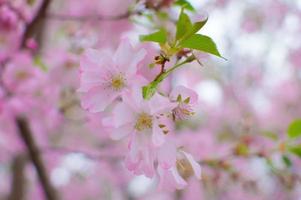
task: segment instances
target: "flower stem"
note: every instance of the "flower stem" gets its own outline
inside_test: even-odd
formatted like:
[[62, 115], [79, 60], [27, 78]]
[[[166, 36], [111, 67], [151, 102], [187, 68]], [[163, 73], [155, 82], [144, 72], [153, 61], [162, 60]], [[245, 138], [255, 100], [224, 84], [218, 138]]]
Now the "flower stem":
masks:
[[157, 87], [164, 79], [168, 77], [170, 73], [171, 73], [176, 69], [187, 63], [189, 63], [196, 59], [195, 58], [194, 56], [190, 56], [185, 60], [175, 65], [171, 68], [162, 73], [161, 73], [150, 83], [142, 88], [142, 90], [143, 98], [148, 100], [149, 99], [153, 96], [157, 89]]

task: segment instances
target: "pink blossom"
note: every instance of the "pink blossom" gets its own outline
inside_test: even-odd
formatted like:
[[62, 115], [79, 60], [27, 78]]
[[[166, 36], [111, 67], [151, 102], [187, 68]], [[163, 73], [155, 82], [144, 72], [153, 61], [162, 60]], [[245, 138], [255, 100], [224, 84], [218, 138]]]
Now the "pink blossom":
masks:
[[6, 5], [0, 5], [0, 30], [3, 31], [11, 31], [17, 28], [18, 20], [19, 20], [17, 15], [16, 12], [11, 9]]
[[102, 111], [118, 97], [119, 97], [126, 91], [140, 82], [141, 78], [136, 75], [137, 69], [137, 64], [143, 59], [145, 54], [144, 50], [134, 50], [129, 41], [123, 40], [116, 51], [113, 56], [108, 50], [99, 51], [92, 49], [86, 51], [80, 62], [80, 78], [81, 82], [79, 91], [83, 93], [82, 100], [82, 106], [86, 109], [92, 112], [98, 112]]
[[201, 169], [200, 165], [196, 162], [192, 155], [178, 148], [176, 156], [176, 160], [173, 166], [169, 168], [165, 169], [163, 168], [159, 165], [158, 169], [159, 177], [160, 177], [159, 188], [164, 189], [170, 190], [177, 189], [183, 189], [187, 184], [187, 179], [194, 175], [197, 179], [201, 179]]
[[129, 136], [129, 143], [128, 145], [129, 153], [126, 158], [126, 165], [129, 170], [134, 171], [135, 174], [140, 174], [142, 173], [149, 177], [154, 176], [154, 161], [156, 158], [156, 148], [165, 143], [166, 135], [170, 133], [168, 115], [175, 106], [175, 104], [170, 102], [169, 99], [158, 94], [155, 94], [151, 100], [144, 100], [142, 96], [141, 88], [137, 88], [128, 93], [124, 98], [122, 103], [117, 104], [112, 113], [112, 137], [115, 139], [120, 139]]
[[183, 86], [178, 86], [171, 92], [170, 97], [170, 98], [172, 102], [176, 102], [178, 103], [177, 107], [173, 109], [173, 115], [175, 119], [183, 120], [188, 118], [192, 115], [194, 114], [194, 107], [195, 107], [198, 100], [198, 96], [197, 93], [190, 89]]

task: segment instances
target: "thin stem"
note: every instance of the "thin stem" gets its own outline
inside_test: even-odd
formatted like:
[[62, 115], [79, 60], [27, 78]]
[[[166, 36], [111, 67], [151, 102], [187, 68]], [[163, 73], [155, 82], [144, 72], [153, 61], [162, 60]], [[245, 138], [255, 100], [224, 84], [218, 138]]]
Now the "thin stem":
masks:
[[169, 74], [178, 68], [187, 63], [189, 63], [193, 61], [195, 59], [191, 57], [188, 57], [187, 59], [175, 65], [171, 68], [167, 70], [163, 73], [160, 74], [157, 79], [156, 79], [151, 83], [158, 83], [158, 84], [164, 80]]
[[172, 72], [176, 69], [185, 64], [193, 61], [196, 58], [193, 56], [191, 56], [182, 62], [175, 65], [171, 68], [166, 71], [162, 72], [164, 73], [160, 72], [159, 74], [152, 82], [142, 88], [142, 94], [144, 99], [150, 99], [155, 93], [157, 89], [157, 86]]
[[45, 15], [45, 18], [50, 20], [67, 21], [83, 21], [96, 20], [111, 21], [125, 19], [132, 15], [134, 13], [128, 12], [125, 13], [120, 15], [113, 16], [97, 15], [75, 16], [62, 14], [53, 13], [49, 13]]

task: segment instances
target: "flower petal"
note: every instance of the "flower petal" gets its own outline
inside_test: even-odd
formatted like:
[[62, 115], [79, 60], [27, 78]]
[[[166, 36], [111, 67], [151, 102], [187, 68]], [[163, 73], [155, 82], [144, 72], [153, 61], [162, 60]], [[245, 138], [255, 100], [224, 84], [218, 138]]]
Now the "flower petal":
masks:
[[200, 166], [199, 163], [196, 162], [192, 155], [183, 151], [181, 151], [185, 156], [190, 163], [193, 169], [194, 173], [196, 177], [196, 178], [201, 179], [201, 177], [202, 171]]
[[152, 140], [153, 144], [158, 147], [158, 146], [162, 146], [160, 145], [164, 144], [166, 135], [164, 134], [162, 129], [159, 126], [159, 125], [156, 120], [154, 120], [153, 125]]
[[100, 87], [95, 87], [91, 89], [86, 93], [85, 92], [81, 98], [82, 101], [81, 102], [82, 107], [93, 113], [98, 112], [104, 111], [105, 108], [112, 103], [114, 99], [118, 96], [118, 93], [116, 93], [113, 91], [109, 90], [105, 90], [103, 87], [99, 86]]
[[160, 166], [164, 169], [168, 169], [172, 167], [173, 166], [175, 166], [176, 162], [176, 153], [177, 155], [176, 147], [171, 140], [163, 144], [158, 151], [158, 162]]
[[171, 172], [176, 182], [176, 188], [179, 189], [183, 189], [187, 184], [187, 182], [181, 177], [176, 168], [177, 167], [173, 167], [172, 169], [171, 167]]
[[114, 56], [115, 62], [115, 63], [121, 71], [126, 72], [129, 74], [135, 74], [137, 71], [137, 64], [145, 57], [146, 53], [147, 52], [143, 49], [136, 51], [134, 49], [130, 43], [128, 39], [123, 39], [117, 49]]
[[111, 138], [114, 140], [119, 140], [125, 137], [134, 131], [133, 128], [133, 124], [129, 123], [130, 124], [126, 124], [117, 128], [116, 127], [112, 128], [111, 133]]
[[189, 88], [182, 86], [178, 86], [174, 88], [170, 94], [170, 99], [173, 101], [177, 101], [178, 96], [181, 95], [181, 97], [182, 101], [183, 101], [188, 98], [190, 99], [189, 103], [191, 104], [195, 104], [198, 100], [198, 96], [196, 92], [193, 90]]
[[124, 124], [125, 124], [136, 121], [135, 120], [135, 115], [133, 110], [130, 106], [125, 103], [120, 103], [116, 105], [112, 113], [113, 115], [113, 119], [114, 119], [112, 123], [114, 123], [113, 126], [118, 127]]

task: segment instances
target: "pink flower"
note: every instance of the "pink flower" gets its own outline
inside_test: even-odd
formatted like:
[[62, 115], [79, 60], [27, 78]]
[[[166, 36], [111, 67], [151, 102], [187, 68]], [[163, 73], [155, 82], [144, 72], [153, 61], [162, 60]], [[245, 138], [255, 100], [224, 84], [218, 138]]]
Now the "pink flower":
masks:
[[136, 88], [124, 95], [123, 102], [117, 105], [116, 106], [112, 113], [113, 115], [113, 126], [112, 137], [115, 139], [120, 139], [132, 133], [141, 135], [144, 134], [151, 137], [153, 144], [159, 146], [163, 144], [165, 135], [169, 132], [168, 127], [167, 119], [168, 113], [177, 105], [170, 102], [168, 98], [162, 96], [156, 93], [151, 100], [144, 100], [142, 96], [141, 88]]
[[92, 49], [87, 50], [80, 62], [80, 79], [81, 83], [78, 91], [83, 92], [82, 101], [82, 106], [86, 109], [92, 112], [101, 112], [117, 98], [121, 96], [126, 91], [136, 84], [138, 84], [142, 79], [136, 74], [137, 70], [137, 64], [145, 57], [145, 51], [143, 50], [135, 51], [127, 40], [123, 40], [113, 56], [108, 50], [99, 51]]
[[198, 96], [196, 92], [190, 89], [183, 86], [177, 86], [170, 94], [170, 99], [172, 102], [176, 102], [178, 103], [177, 107], [173, 109], [173, 115], [174, 119], [183, 120], [187, 119], [188, 118], [192, 115], [194, 114], [194, 107], [195, 107], [198, 100]]
[[17, 15], [16, 12], [15, 12], [7, 6], [5, 5], [1, 6], [0, 7], [0, 30], [3, 31], [11, 31], [17, 28], [18, 23], [18, 19], [19, 20]]
[[41, 79], [45, 79], [45, 75], [42, 71], [42, 70], [35, 66], [32, 58], [30, 53], [23, 51], [25, 52], [20, 52], [12, 57], [12, 59], [7, 65], [3, 73], [3, 81], [5, 85], [10, 91], [11, 92], [24, 92], [29, 93], [34, 91], [34, 88], [38, 86]]
[[126, 94], [123, 99], [122, 103], [117, 104], [112, 113], [111, 125], [112, 127], [112, 139], [120, 139], [129, 136], [129, 142], [128, 146], [129, 152], [126, 158], [126, 165], [128, 169], [136, 174], [143, 174], [151, 178], [154, 174], [154, 161], [157, 159], [156, 152], [159, 147], [164, 144], [167, 135], [170, 131], [168, 114], [176, 105], [170, 102], [169, 99], [158, 94], [155, 94], [151, 100], [144, 100], [142, 96], [141, 88], [137, 88]]
[[[194, 175], [197, 179], [201, 179], [201, 169], [200, 165], [196, 162], [192, 155], [182, 150], [178, 149], [176, 154], [176, 158], [173, 166], [169, 168], [165, 169], [160, 165], [158, 167], [158, 172], [160, 180], [159, 184], [159, 188], [164, 190], [183, 189], [187, 184], [186, 180], [187, 181], [190, 177]], [[174, 160], [172, 155], [169, 155], [170, 159]]]

